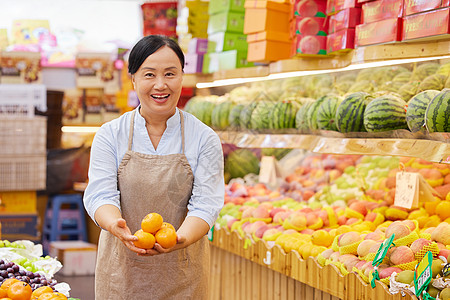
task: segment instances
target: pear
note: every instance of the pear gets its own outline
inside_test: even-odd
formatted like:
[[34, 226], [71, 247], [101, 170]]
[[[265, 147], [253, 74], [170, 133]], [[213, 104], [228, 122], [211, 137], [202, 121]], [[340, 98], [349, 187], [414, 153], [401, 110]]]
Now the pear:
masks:
[[440, 292], [439, 297], [442, 300], [450, 300], [450, 288], [448, 287], [444, 289]]
[[410, 282], [414, 280], [414, 271], [410, 270], [405, 270], [396, 275], [396, 279], [398, 282], [406, 284], [410, 284]]
[[442, 260], [438, 259], [433, 259], [431, 268], [432, 270], [432, 277], [435, 278], [441, 272], [443, 268], [442, 264], [445, 263]]

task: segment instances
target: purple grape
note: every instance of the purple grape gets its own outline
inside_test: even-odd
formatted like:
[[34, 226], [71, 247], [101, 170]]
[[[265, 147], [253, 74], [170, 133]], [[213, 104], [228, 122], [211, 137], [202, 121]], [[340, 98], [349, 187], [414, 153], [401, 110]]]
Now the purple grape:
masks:
[[11, 262], [5, 264], [6, 268], [10, 268], [15, 264]]
[[12, 267], [14, 271], [15, 272], [19, 272], [20, 269], [18, 265], [14, 264], [16, 265], [13, 265]]
[[36, 276], [34, 277], [41, 277], [41, 275], [42, 274], [38, 273], [33, 274]]
[[4, 264], [0, 264], [0, 270], [6, 270], [6, 265]]
[[0, 265], [5, 263], [3, 259], [0, 259]]
[[19, 270], [20, 275], [22, 276], [26, 276], [26, 271], [24, 270]]
[[26, 271], [26, 276], [27, 276], [31, 279], [33, 279], [35, 277], [34, 273], [30, 271]]
[[12, 273], [8, 273], [8, 278], [14, 278], [14, 274]]
[[30, 285], [33, 291], [34, 290], [36, 289], [36, 284], [32, 283]]
[[47, 280], [43, 279], [41, 280], [41, 284], [46, 286], [48, 284]]
[[3, 281], [4, 279], [1, 275], [0, 278], [0, 286]]
[[5, 270], [1, 270], [0, 272], [0, 276], [4, 278], [8, 277], [8, 272]]
[[13, 273], [14, 275], [14, 270], [10, 267], [8, 267], [6, 271], [9, 273]]

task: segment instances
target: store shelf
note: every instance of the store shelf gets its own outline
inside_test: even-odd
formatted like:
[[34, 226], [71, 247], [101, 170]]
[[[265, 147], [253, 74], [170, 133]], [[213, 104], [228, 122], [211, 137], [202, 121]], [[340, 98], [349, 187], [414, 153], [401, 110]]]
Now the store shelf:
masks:
[[236, 78], [260, 77], [261, 77], [269, 75], [269, 67], [267, 66], [254, 66], [256, 67], [239, 68], [237, 69], [225, 70], [213, 73], [212, 75], [212, 79], [215, 80], [229, 79]]
[[308, 150], [317, 153], [352, 154], [377, 155], [389, 155], [419, 157], [432, 162], [450, 163], [450, 143], [445, 142], [421, 139], [372, 138], [352, 138], [330, 137], [312, 135], [290, 134], [260, 134], [249, 132], [223, 131], [218, 133], [223, 143], [235, 144], [237, 146], [243, 148], [296, 148]]

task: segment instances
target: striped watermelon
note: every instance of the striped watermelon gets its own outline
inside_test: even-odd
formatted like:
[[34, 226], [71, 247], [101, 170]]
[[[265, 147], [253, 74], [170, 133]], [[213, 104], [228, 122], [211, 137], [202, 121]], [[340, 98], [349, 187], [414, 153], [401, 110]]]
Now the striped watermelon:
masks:
[[229, 117], [230, 111], [234, 105], [235, 104], [230, 101], [225, 101], [215, 106], [215, 107], [212, 112], [211, 119], [212, 127], [222, 130], [227, 128], [229, 125]]
[[317, 120], [317, 112], [321, 104], [327, 99], [328, 95], [326, 95], [319, 98], [315, 101], [312, 104], [308, 110], [307, 115], [308, 124], [308, 128], [311, 130], [316, 130], [318, 129]]
[[336, 112], [339, 105], [343, 98], [333, 95], [329, 95], [331, 96], [326, 97], [319, 107], [317, 113], [317, 125], [318, 129], [325, 130], [338, 131], [336, 124]]
[[295, 103], [291, 101], [283, 101], [275, 104], [273, 108], [269, 114], [270, 128], [275, 129], [295, 128], [295, 120], [296, 114], [298, 110], [299, 104]]
[[251, 129], [266, 129], [270, 128], [270, 120], [269, 115], [271, 111], [275, 107], [273, 103], [269, 101], [259, 101], [259, 102], [255, 108], [252, 112], [250, 123], [251, 125], [250, 124]]
[[246, 105], [240, 104], [238, 104], [231, 108], [228, 118], [229, 126], [233, 128], [239, 128], [240, 126], [240, 116], [241, 112], [245, 106]]
[[205, 124], [209, 126], [211, 126], [212, 120], [212, 112], [216, 105], [214, 102], [208, 101], [204, 101], [197, 103], [195, 106], [195, 116]]
[[428, 132], [432, 133], [435, 132], [450, 132], [450, 89], [444, 89], [432, 99], [428, 106], [426, 110], [425, 117], [425, 121]]
[[411, 79], [413, 81], [421, 81], [430, 75], [435, 74], [440, 67], [440, 64], [433, 62], [429, 62], [427, 63], [423, 63], [417, 66], [413, 71]]
[[257, 156], [251, 151], [247, 149], [237, 149], [230, 153], [227, 157], [225, 161], [224, 170], [225, 172], [230, 174], [230, 178], [241, 178], [250, 173], [259, 174], [259, 160]]
[[440, 74], [434, 74], [427, 77], [420, 83], [418, 91], [421, 92], [427, 90], [439, 90], [439, 91], [443, 89], [446, 82], [448, 76]]
[[296, 114], [295, 122], [296, 126], [297, 129], [302, 130], [308, 130], [309, 128], [308, 111], [311, 106], [314, 102], [312, 100], [310, 101], [306, 101], [299, 109]]
[[425, 113], [428, 106], [431, 101], [440, 91], [434, 90], [427, 90], [418, 94], [412, 98], [408, 103], [408, 107], [406, 113], [406, 118], [407, 124], [411, 132], [417, 132], [421, 131], [424, 132], [425, 130], [424, 126], [425, 122]]
[[378, 97], [371, 101], [366, 107], [364, 114], [364, 123], [365, 129], [369, 132], [378, 132], [399, 129], [407, 129], [406, 116], [406, 102], [400, 98], [392, 95], [383, 95], [385, 96]]
[[253, 110], [254, 110], [258, 103], [259, 102], [252, 102], [244, 107], [241, 112], [240, 115], [239, 122], [241, 130], [242, 129], [251, 129], [251, 123], [250, 123]]
[[406, 83], [400, 87], [398, 93], [404, 101], [408, 102], [412, 97], [418, 93], [418, 91], [420, 83], [419, 81], [412, 81], [407, 83]]
[[364, 125], [364, 112], [366, 107], [369, 102], [373, 100], [373, 97], [367, 93], [363, 92], [358, 92], [347, 95], [337, 108], [336, 115], [337, 127], [339, 131], [343, 133], [354, 132], [359, 132], [366, 131]]

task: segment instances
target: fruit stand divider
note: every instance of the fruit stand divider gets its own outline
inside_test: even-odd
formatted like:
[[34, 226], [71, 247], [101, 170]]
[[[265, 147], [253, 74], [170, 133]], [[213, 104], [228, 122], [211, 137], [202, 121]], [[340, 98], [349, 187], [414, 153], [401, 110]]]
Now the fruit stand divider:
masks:
[[[251, 242], [250, 247], [244, 248], [246, 241], [236, 232], [230, 232], [224, 229], [214, 231], [214, 238], [211, 244], [211, 258], [210, 299], [312, 299], [333, 300], [344, 299], [348, 300], [359, 299], [394, 300], [417, 299], [412, 293], [407, 293], [405, 298], [400, 293], [393, 295], [389, 293], [389, 287], [378, 281], [374, 290], [357, 275], [353, 273], [343, 276], [334, 265], [321, 266], [311, 256], [306, 260], [302, 259], [296, 250], [287, 254], [277, 245], [270, 248], [264, 241]], [[271, 263], [267, 266], [267, 254], [268, 250], [271, 255]]]

